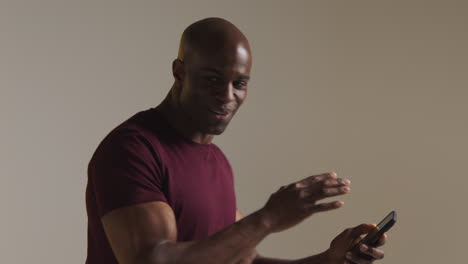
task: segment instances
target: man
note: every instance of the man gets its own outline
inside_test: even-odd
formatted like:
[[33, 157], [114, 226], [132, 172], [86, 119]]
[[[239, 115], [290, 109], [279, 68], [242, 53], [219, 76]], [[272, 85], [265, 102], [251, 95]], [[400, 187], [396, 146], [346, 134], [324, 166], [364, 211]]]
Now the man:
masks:
[[[113, 130], [100, 144], [89, 164], [86, 198], [88, 215], [88, 264], [178, 263], [201, 264], [253, 263], [258, 264], [292, 263], [301, 264], [330, 263], [370, 263], [383, 257], [383, 252], [380, 248], [363, 247], [361, 256], [351, 254], [347, 251], [359, 236], [370, 231], [374, 226], [365, 224], [346, 230], [333, 240], [328, 250], [320, 254], [297, 260], [283, 260], [267, 258], [258, 255], [255, 248], [267, 235], [285, 230], [296, 225], [314, 213], [335, 209], [343, 206], [341, 201], [319, 203], [320, 199], [344, 194], [349, 191], [349, 180], [338, 178], [334, 172], [309, 177], [282, 187], [271, 196], [264, 207], [244, 218], [236, 208], [232, 171], [228, 161], [219, 148], [211, 142], [214, 136], [222, 133], [246, 97], [252, 60], [249, 44], [242, 32], [228, 21], [217, 18], [208, 18], [190, 25], [183, 33], [177, 58], [172, 65], [174, 84], [164, 101], [157, 107], [138, 113]], [[380, 239], [380, 246], [385, 242], [385, 236]]]

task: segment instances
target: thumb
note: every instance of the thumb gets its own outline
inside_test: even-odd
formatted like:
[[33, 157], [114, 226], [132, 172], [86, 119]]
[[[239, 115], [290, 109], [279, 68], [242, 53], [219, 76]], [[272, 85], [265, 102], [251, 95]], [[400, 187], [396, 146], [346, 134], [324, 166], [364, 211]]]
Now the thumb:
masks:
[[376, 225], [374, 224], [361, 224], [353, 228], [350, 234], [350, 237], [355, 238], [356, 238], [364, 234], [366, 234], [368, 233], [375, 228], [376, 228]]

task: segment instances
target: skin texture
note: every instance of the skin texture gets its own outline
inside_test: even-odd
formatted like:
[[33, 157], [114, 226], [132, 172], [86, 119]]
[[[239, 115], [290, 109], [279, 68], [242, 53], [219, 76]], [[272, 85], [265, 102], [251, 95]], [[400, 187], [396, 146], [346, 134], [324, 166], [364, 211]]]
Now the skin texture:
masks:
[[[320, 254], [297, 260], [287, 260], [268, 258], [259, 255], [255, 248], [267, 235], [289, 229], [316, 213], [337, 209], [343, 205], [343, 201], [320, 202], [322, 199], [347, 194], [350, 190], [350, 180], [337, 177], [336, 173], [332, 172], [307, 177], [296, 182], [285, 185], [271, 195], [264, 207], [245, 217], [238, 211], [235, 223], [221, 231], [203, 240], [184, 242], [176, 241], [177, 236], [176, 219], [170, 206], [162, 202], [151, 202], [127, 207], [114, 210], [102, 217], [103, 226], [112, 248], [120, 264], [147, 263], [167, 264], [172, 263], [194, 263], [271, 264], [290, 263], [294, 264], [345, 263], [367, 264], [383, 257], [383, 251], [378, 248], [363, 249], [362, 252], [370, 257], [365, 259], [354, 255], [347, 257], [348, 251], [358, 238], [372, 229], [373, 225], [361, 225], [345, 230], [332, 241], [328, 250]], [[158, 107], [179, 134], [197, 143], [210, 144], [214, 136], [222, 133], [246, 98], [252, 63], [252, 59], [249, 43], [240, 30], [228, 21], [217, 18], [209, 18], [194, 23], [185, 30], [182, 36], [178, 56], [172, 64], [174, 83], [166, 98]], [[379, 241], [379, 246], [384, 244], [385, 236]]]

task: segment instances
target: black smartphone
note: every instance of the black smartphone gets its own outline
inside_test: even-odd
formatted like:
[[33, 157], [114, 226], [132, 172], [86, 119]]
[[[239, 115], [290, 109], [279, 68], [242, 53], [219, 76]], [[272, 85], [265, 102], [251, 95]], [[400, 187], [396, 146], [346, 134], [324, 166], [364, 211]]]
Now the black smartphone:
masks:
[[396, 213], [395, 211], [391, 211], [377, 226], [364, 237], [357, 243], [354, 246], [351, 251], [360, 254], [362, 254], [359, 249], [360, 244], [365, 244], [371, 247], [375, 247], [377, 244], [381, 236], [391, 228], [395, 223], [397, 218]]

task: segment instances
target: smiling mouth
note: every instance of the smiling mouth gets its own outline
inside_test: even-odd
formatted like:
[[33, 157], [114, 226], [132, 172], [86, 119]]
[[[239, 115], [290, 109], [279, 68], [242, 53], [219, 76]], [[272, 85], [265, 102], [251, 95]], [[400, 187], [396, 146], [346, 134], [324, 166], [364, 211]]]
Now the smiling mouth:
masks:
[[231, 112], [228, 111], [216, 110], [208, 109], [209, 112], [210, 110], [210, 112], [215, 114], [218, 115], [226, 116], [227, 115]]

